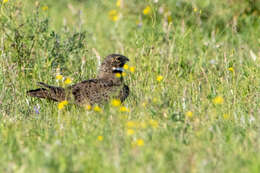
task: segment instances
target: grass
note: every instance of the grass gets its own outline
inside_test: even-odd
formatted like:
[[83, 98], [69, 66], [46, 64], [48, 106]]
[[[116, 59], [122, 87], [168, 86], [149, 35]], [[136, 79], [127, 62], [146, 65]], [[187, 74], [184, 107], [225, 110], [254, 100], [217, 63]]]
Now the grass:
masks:
[[[152, 1], [123, 1], [117, 6], [115, 1], [50, 1], [10, 0], [5, 3], [1, 2], [0, 33], [0, 172], [206, 172], [260, 172], [260, 138], [259, 134], [260, 94], [260, 60], [259, 55], [260, 31], [259, 4], [256, 0], [220, 1], [187, 1], [167, 0], [156, 3]], [[123, 105], [130, 110], [125, 112], [109, 104], [100, 106], [102, 111], [87, 110], [68, 103], [63, 110], [58, 110], [58, 103], [26, 97], [26, 91], [37, 87], [35, 82], [40, 81], [55, 85], [63, 85], [55, 81], [55, 76], [59, 73], [72, 79], [72, 83], [95, 77], [98, 64], [98, 55], [102, 58], [111, 53], [120, 53], [130, 58], [129, 67], [135, 67], [134, 73], [128, 70], [125, 79], [131, 90], [131, 94]]]

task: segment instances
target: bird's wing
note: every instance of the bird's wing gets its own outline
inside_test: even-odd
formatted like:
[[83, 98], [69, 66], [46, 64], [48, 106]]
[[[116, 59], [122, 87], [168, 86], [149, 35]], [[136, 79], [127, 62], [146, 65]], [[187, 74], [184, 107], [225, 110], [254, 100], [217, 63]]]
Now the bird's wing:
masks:
[[100, 102], [107, 101], [111, 96], [112, 98], [114, 93], [116, 94], [117, 92], [120, 88], [121, 84], [115, 83], [114, 84], [113, 80], [105, 79], [91, 79], [89, 80], [83, 81], [74, 85], [71, 86], [70, 89], [76, 103], [81, 105], [84, 104], [88, 103], [89, 104], [102, 103]]

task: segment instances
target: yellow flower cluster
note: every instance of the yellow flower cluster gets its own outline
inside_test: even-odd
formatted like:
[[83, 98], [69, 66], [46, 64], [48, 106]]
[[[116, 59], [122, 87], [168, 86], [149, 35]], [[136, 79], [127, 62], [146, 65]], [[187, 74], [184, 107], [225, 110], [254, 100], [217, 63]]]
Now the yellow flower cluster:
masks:
[[58, 109], [61, 110], [68, 104], [68, 101], [66, 100], [63, 101], [58, 104]]
[[136, 147], [136, 146], [140, 147], [144, 146], [144, 140], [142, 139], [138, 139], [132, 143], [132, 146]]
[[2, 1], [4, 5], [6, 3], [10, 0], [3, 0], [4, 1]]
[[92, 111], [98, 112], [102, 112], [102, 109], [97, 105], [93, 106], [93, 107], [89, 104], [87, 104], [84, 106], [87, 111], [94, 110]]
[[93, 110], [96, 112], [101, 112], [103, 110], [97, 105], [93, 107]]
[[136, 132], [132, 129], [127, 129], [127, 135], [130, 136], [134, 134]]
[[146, 6], [143, 10], [143, 14], [145, 15], [149, 15], [151, 12], [151, 7], [150, 6]]
[[[198, 12], [198, 8], [194, 7], [196, 8], [193, 8], [193, 10], [196, 14]], [[199, 14], [203, 13], [202, 12], [202, 10], [199, 10]]]
[[126, 64], [122, 67], [126, 70], [128, 70], [129, 66]]
[[67, 85], [71, 84], [72, 83], [72, 79], [68, 77], [68, 78], [65, 79], [64, 84]]
[[130, 109], [124, 106], [122, 106], [119, 108], [120, 112], [130, 112]]
[[218, 96], [214, 98], [213, 101], [213, 103], [216, 105], [225, 103], [224, 102], [224, 101], [223, 97], [219, 96]]
[[117, 107], [121, 105], [121, 101], [118, 99], [112, 99], [111, 101], [111, 105], [115, 107]]
[[[122, 67], [126, 70], [130, 69], [129, 70], [131, 71], [129, 72], [134, 72], [135, 70], [135, 68], [133, 67], [128, 68], [130, 67], [126, 64]], [[115, 76], [118, 78], [122, 77], [120, 76], [125, 77], [126, 75], [126, 73], [124, 72], [120, 73], [115, 73]]]
[[121, 77], [123, 77], [127, 76], [126, 75], [125, 71], [124, 73], [123, 71], [121, 75], [123, 76]]
[[230, 118], [229, 114], [223, 114], [223, 118], [226, 120], [228, 120]]
[[120, 78], [121, 77], [121, 73], [115, 73], [115, 77]]
[[92, 106], [89, 104], [88, 104], [85, 106], [86, 110], [91, 110]]
[[121, 1], [123, 0], [117, 0], [116, 5], [118, 7], [122, 6], [121, 5]]
[[109, 16], [110, 20], [114, 21], [115, 23], [119, 18], [119, 14], [117, 10], [112, 10], [110, 11], [109, 12]]
[[233, 67], [229, 67], [228, 70], [229, 71], [233, 73], [235, 73], [234, 68]]
[[[145, 122], [129, 121], [127, 122], [126, 123], [126, 127], [127, 127], [126, 131], [126, 135], [129, 136], [131, 136], [135, 134], [135, 129], [136, 131], [141, 128], [144, 129], [147, 127], [147, 123]], [[142, 139], [137, 139], [132, 142], [132, 146], [135, 147], [139, 147], [144, 146], [144, 140]], [[152, 119], [148, 120], [148, 125], [150, 125], [150, 127], [154, 128], [158, 128], [158, 122], [156, 120]]]
[[[135, 72], [135, 67], [132, 66], [130, 67], [126, 64], [123, 66], [124, 70], [128, 70], [133, 73]], [[127, 75], [126, 74], [125, 72], [121, 72], [123, 73], [121, 74], [123, 77]], [[120, 77], [121, 77], [121, 76], [120, 75]]]
[[193, 117], [193, 112], [189, 111], [188, 111], [185, 113], [186, 117], [191, 118]]
[[56, 80], [62, 80], [63, 78], [63, 76], [59, 74], [57, 75], [56, 76]]
[[134, 73], [135, 71], [135, 66], [134, 68], [133, 66], [129, 68], [130, 72]]
[[159, 83], [160, 82], [163, 80], [163, 76], [162, 75], [158, 75], [156, 79]]
[[122, 105], [120, 100], [118, 99], [112, 99], [110, 102], [110, 104], [114, 107], [118, 107], [120, 112], [125, 113], [130, 112], [130, 109], [125, 106]]
[[[69, 77], [68, 77], [63, 81], [65, 85], [68, 85], [72, 83], [72, 79]], [[55, 77], [57, 81], [62, 81], [64, 79], [63, 75], [59, 74], [57, 74], [56, 77]]]
[[46, 5], [42, 7], [43, 12], [44, 11], [47, 11], [48, 9], [48, 5], [47, 7]]
[[103, 141], [103, 136], [99, 136], [97, 137], [98, 141]]

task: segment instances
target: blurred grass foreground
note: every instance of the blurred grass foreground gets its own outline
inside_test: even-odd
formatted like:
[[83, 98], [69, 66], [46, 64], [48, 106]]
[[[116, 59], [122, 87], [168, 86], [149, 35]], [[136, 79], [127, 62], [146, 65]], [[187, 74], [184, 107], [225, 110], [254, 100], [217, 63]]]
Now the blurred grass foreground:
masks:
[[[260, 3], [256, 0], [219, 0], [215, 1], [205, 0], [148, 0], [144, 1], [108, 0], [85, 1], [81, 0], [46, 1], [20, 0], [1, 0], [0, 7], [0, 172], [8, 173], [15, 172], [103, 172], [178, 172], [182, 173], [211, 172], [241, 172], [260, 173], [260, 167], [260, 15]], [[26, 90], [35, 88], [38, 81], [58, 86], [70, 85], [88, 79], [96, 77], [96, 72], [100, 62], [105, 56], [112, 53], [120, 53], [130, 58], [130, 62], [125, 68], [124, 78], [131, 91], [130, 95], [124, 103], [113, 100], [105, 105], [88, 105], [84, 108], [65, 102], [55, 103], [26, 96]]]

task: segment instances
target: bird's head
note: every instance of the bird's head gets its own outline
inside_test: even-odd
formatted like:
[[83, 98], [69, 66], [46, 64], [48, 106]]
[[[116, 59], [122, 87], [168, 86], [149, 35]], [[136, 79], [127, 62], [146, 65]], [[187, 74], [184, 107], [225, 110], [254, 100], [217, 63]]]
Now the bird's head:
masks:
[[128, 58], [122, 55], [118, 54], [113, 54], [109, 55], [105, 58], [100, 67], [99, 73], [99, 77], [104, 77], [106, 75], [110, 75], [114, 73], [122, 73], [124, 69], [123, 70], [123, 66], [130, 60]]

